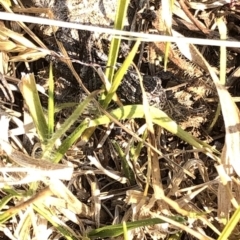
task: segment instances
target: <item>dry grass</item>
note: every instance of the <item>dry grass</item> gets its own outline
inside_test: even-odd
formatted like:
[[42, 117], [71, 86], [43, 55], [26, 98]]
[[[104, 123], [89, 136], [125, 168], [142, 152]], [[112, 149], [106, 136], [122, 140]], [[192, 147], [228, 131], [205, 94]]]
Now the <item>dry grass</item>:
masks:
[[[62, 235], [67, 239], [95, 238], [114, 237], [122, 240], [122, 223], [126, 222], [127, 232], [123, 238], [136, 239], [226, 239], [238, 239], [239, 200], [239, 111], [230, 94], [224, 85], [229, 85], [226, 76], [231, 75], [230, 83], [237, 73], [239, 57], [238, 49], [227, 51], [223, 45], [220, 50], [205, 46], [198, 49], [193, 45], [177, 40], [165, 53], [165, 44], [153, 41], [147, 44], [150, 56], [156, 58], [165, 54], [171, 62], [168, 67], [175, 77], [169, 79], [165, 87], [169, 93], [167, 106], [164, 111], [148, 106], [143, 87], [143, 105], [109, 106], [111, 98], [116, 99], [115, 93], [124, 73], [130, 64], [138, 48], [137, 43], [111, 82], [106, 80], [106, 75], [101, 71], [101, 76], [108, 92], [104, 96], [103, 89], [90, 94], [79, 77], [62, 43], [57, 42], [62, 55], [47, 48], [43, 40], [37, 36], [34, 26], [17, 21], [11, 24], [2, 21], [0, 26], [1, 82], [2, 97], [0, 111], [1, 145], [2, 149], [1, 182], [1, 213], [0, 217], [2, 236], [12, 239], [60, 239]], [[161, 10], [157, 8], [157, 18], [151, 23], [156, 30], [170, 34], [177, 38], [181, 34], [209, 38], [220, 35], [225, 40], [224, 29], [226, 21], [236, 21], [236, 27], [239, 18], [238, 3], [234, 7], [219, 1], [226, 9], [227, 15], [224, 19], [219, 18], [216, 26], [213, 20], [217, 19], [216, 7], [208, 4], [195, 4], [180, 0], [180, 6], [163, 5], [164, 10], [173, 18], [165, 20]], [[57, 56], [68, 65], [82, 89], [80, 94], [85, 96], [81, 102], [66, 102], [56, 107], [54, 98], [49, 94], [54, 92], [53, 76], [50, 69], [49, 81], [37, 82], [33, 74], [21, 75], [29, 66], [29, 62], [34, 63], [37, 69], [35, 75], [40, 74], [38, 64], [47, 55]], [[44, 12], [50, 18], [54, 18], [54, 10], [35, 8], [27, 9], [22, 6], [13, 8], [15, 12], [40, 14]], [[233, 56], [236, 62], [227, 67], [226, 55]], [[207, 9], [192, 17], [193, 10], [204, 6]], [[0, 1], [5, 12], [13, 12], [6, 2]], [[111, 54], [118, 54], [117, 40], [112, 46]], [[214, 63], [213, 56], [219, 59], [220, 66], [211, 67]], [[229, 36], [234, 40], [236, 28], [231, 31]], [[16, 26], [24, 34], [16, 33]], [[213, 21], [206, 21], [211, 14]], [[39, 153], [43, 160], [36, 160]], [[221, 109], [221, 117], [215, 109]], [[161, 68], [157, 65], [155, 75]], [[47, 95], [47, 104], [42, 100]], [[106, 95], [105, 102], [99, 100]], [[121, 5], [118, 14], [121, 19]], [[115, 24], [119, 30], [122, 26]]]

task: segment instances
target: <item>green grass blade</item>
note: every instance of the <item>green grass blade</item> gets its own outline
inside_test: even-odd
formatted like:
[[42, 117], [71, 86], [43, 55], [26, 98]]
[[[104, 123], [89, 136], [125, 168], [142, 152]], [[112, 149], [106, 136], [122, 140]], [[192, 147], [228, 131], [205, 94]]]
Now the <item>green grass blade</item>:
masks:
[[130, 52], [128, 56], [125, 60], [124, 62], [114, 76], [113, 83], [113, 84], [108, 92], [108, 93], [105, 100], [103, 104], [103, 107], [106, 108], [112, 99], [112, 98], [121, 82], [125, 74], [133, 60], [133, 59], [135, 56], [139, 46], [140, 42], [140, 40], [137, 40], [134, 46]]
[[[114, 73], [114, 68], [116, 64], [119, 50], [121, 40], [113, 38], [113, 39], [111, 42], [108, 58], [107, 66], [111, 66], [111, 67], [106, 69], [106, 73], [105, 73], [110, 82], [112, 82], [113, 77]], [[129, 0], [119, 0], [114, 23], [114, 28], [118, 30], [122, 30], [124, 26], [124, 23], [126, 18], [127, 8], [129, 4]]]
[[[220, 83], [224, 85], [225, 85], [226, 81], [226, 71], [227, 55], [227, 51], [225, 46], [220, 46]], [[225, 23], [224, 22], [223, 17], [217, 19], [217, 23], [220, 35], [220, 39], [225, 40], [227, 39], [227, 28]]]
[[74, 131], [62, 144], [57, 150], [51, 157], [53, 162], [58, 163], [62, 158], [68, 149], [79, 139], [82, 134], [87, 128], [88, 122], [89, 122], [88, 120], [84, 120]]
[[9, 194], [1, 198], [0, 203], [0, 210], [2, 210], [6, 205], [10, 200], [11, 202], [11, 200], [14, 196], [11, 194]]
[[54, 109], [54, 113], [57, 113], [64, 109], [76, 107], [78, 104], [79, 103], [73, 102], [68, 102], [66, 103], [62, 103], [55, 105]]
[[236, 210], [231, 218], [223, 230], [221, 234], [218, 239], [219, 240], [223, 240], [228, 239], [228, 238], [231, 234], [235, 227], [239, 222], [240, 218], [240, 205]]
[[129, 240], [128, 233], [127, 225], [125, 221], [123, 221], [122, 226], [123, 224], [123, 228], [124, 240]]
[[[150, 107], [150, 112], [153, 122], [154, 123], [164, 128], [185, 141], [198, 149], [201, 149], [207, 152], [215, 153], [216, 154], [221, 154], [209, 145], [202, 141], [194, 137], [190, 133], [186, 132], [171, 119], [167, 114], [160, 110], [154, 107]], [[86, 120], [81, 123], [75, 130], [63, 143], [58, 149], [54, 156], [54, 162], [58, 162], [66, 152], [71, 145], [76, 141], [87, 128], [96, 127], [102, 125], [111, 123], [111, 120], [105, 115], [93, 120]], [[143, 107], [142, 105], [129, 105], [113, 110], [110, 114], [118, 120], [122, 120], [138, 118], [145, 118]]]
[[[227, 51], [225, 46], [221, 46], [220, 49], [220, 83], [224, 85], [226, 84], [226, 71], [227, 55]], [[227, 36], [227, 29], [225, 24], [222, 18], [219, 18], [218, 17], [217, 22], [221, 40], [226, 40]], [[211, 124], [208, 129], [208, 133], [209, 132], [212, 130], [216, 123], [218, 119], [221, 112], [221, 105], [219, 102], [216, 110], [214, 118], [213, 119]]]
[[125, 155], [120, 146], [116, 141], [112, 141], [114, 147], [117, 152], [119, 157], [120, 157], [122, 164], [123, 171], [124, 175], [129, 181], [131, 185], [134, 185], [135, 183], [135, 179], [134, 174], [127, 161]]
[[[11, 218], [19, 212], [19, 209], [15, 207], [10, 208], [4, 212], [0, 214], [0, 224], [4, 223], [5, 222], [9, 219]], [[18, 197], [22, 196], [15, 191], [13, 190], [7, 190], [7, 192], [11, 192], [8, 195], [3, 198], [2, 198], [0, 203], [1, 209], [14, 197]]]
[[[171, 35], [172, 23], [172, 16], [173, 12], [174, 0], [167, 0], [162, 2], [163, 13], [162, 15], [166, 30], [165, 29], [165, 34], [170, 35]], [[168, 70], [167, 69], [167, 66], [169, 55], [171, 44], [170, 42], [166, 42], [165, 45], [164, 63], [164, 71]]]
[[[202, 141], [192, 136], [192, 135], [185, 131], [179, 126], [164, 112], [163, 111], [151, 106], [150, 108], [150, 112], [153, 122], [154, 123], [164, 128], [175, 135], [176, 135], [193, 146], [199, 149], [201, 148], [205, 148], [209, 149], [213, 152], [219, 154], [219, 152], [214, 149], [209, 145]], [[143, 107], [142, 105], [128, 105], [121, 108], [116, 109], [111, 112], [111, 115], [115, 117], [115, 118], [119, 120], [123, 120], [137, 118], [144, 118], [144, 114]], [[106, 116], [102, 116], [94, 120], [92, 120], [88, 123], [88, 127], [94, 127], [99, 125], [106, 124], [110, 123], [110, 119]]]
[[52, 63], [50, 63], [49, 78], [49, 84], [48, 97], [49, 95], [48, 102], [48, 137], [50, 138], [52, 135], [54, 131], [54, 98], [54, 81], [53, 74]]
[[[52, 150], [57, 139], [58, 139], [65, 134], [68, 129], [72, 126], [72, 124], [76, 122], [76, 121], [84, 110], [88, 105], [91, 100], [97, 95], [98, 91], [96, 91], [92, 93], [82, 102], [81, 102], [73, 112], [70, 117], [68, 117], [62, 125], [60, 129], [59, 129], [53, 134], [51, 139], [50, 139], [45, 147], [44, 152], [42, 157], [48, 159], [54, 159], [54, 162], [59, 162], [55, 159], [55, 155]], [[75, 140], [81, 136], [79, 134], [78, 136], [72, 139], [70, 137], [66, 140], [70, 142], [67, 145], [65, 140], [66, 147], [68, 147], [68, 148], [73, 144]], [[65, 149], [64, 152], [68, 150], [68, 149], [63, 148]], [[60, 156], [62, 155], [60, 153], [60, 155], [58, 154]], [[62, 158], [58, 159], [60, 160]]]
[[1, 214], [0, 215], [0, 224], [4, 223], [18, 213], [16, 212], [11, 212], [7, 211]]
[[56, 216], [53, 215], [50, 210], [46, 208], [46, 207], [39, 203], [35, 205], [34, 206], [34, 210], [36, 211], [51, 223], [64, 237], [65, 239], [70, 240], [77, 240], [77, 238], [65, 227], [59, 224], [56, 220]]
[[[133, 158], [132, 157], [133, 161], [137, 161], [138, 158], [139, 160], [140, 153], [142, 149], [143, 145], [144, 146], [143, 142], [139, 142], [132, 152]], [[145, 141], [148, 135], [147, 132], [147, 130], [145, 130], [141, 138]]]
[[[123, 234], [123, 225], [121, 224], [117, 224], [115, 225], [107, 226], [93, 230], [88, 233], [88, 237], [95, 239], [93, 238], [115, 237], [118, 236], [122, 234]], [[165, 223], [166, 222], [158, 218], [151, 218], [153, 219], [138, 220], [140, 221], [131, 222], [127, 222], [126, 225], [127, 229], [130, 230], [140, 227], [152, 225], [157, 224]], [[177, 220], [175, 221], [184, 221], [183, 218], [178, 218], [174, 217], [172, 218]]]
[[29, 110], [32, 117], [40, 139], [43, 143], [47, 141], [48, 135], [48, 129], [46, 120], [43, 111], [36, 86], [35, 79], [33, 74], [27, 74], [22, 77], [22, 78], [21, 82], [19, 84], [19, 88], [25, 100]]

